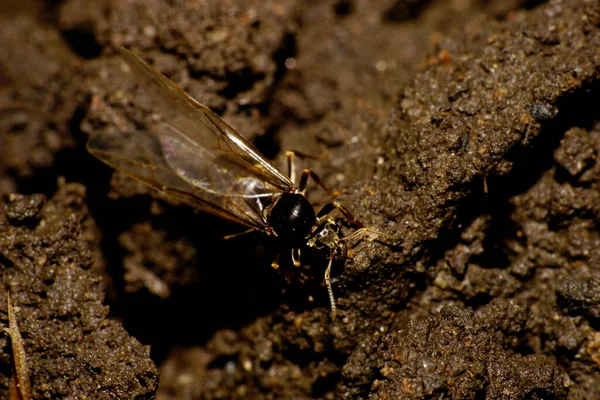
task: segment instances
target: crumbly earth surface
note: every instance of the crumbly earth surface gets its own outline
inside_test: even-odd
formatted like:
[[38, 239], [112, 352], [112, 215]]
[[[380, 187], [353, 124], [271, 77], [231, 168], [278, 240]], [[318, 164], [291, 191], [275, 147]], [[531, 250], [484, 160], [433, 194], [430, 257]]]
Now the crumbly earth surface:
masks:
[[[204, 1], [10, 0], [0, 3], [0, 322], [7, 328], [9, 292], [26, 354], [33, 398], [156, 399], [600, 399], [600, 3], [596, 0], [511, 1], [443, 0], [208, 0]], [[348, 241], [349, 259], [334, 266], [332, 281], [339, 313], [335, 321], [329, 318], [329, 302], [322, 278], [326, 262], [315, 256], [299, 268], [290, 266], [287, 253], [279, 255], [280, 270], [269, 267], [280, 251], [276, 243], [258, 232], [223, 241], [222, 237], [244, 229], [176, 203], [100, 163], [85, 150], [89, 135], [118, 132], [129, 138], [148, 130], [159, 111], [136, 83], [118, 54], [120, 45], [132, 49], [192, 95], [218, 113], [285, 171], [285, 149], [323, 157], [298, 161], [299, 168], [313, 168], [330, 188], [343, 190], [337, 199], [367, 226], [379, 231]], [[0, 336], [0, 398], [8, 398], [15, 364], [8, 333]], [[318, 207], [331, 199], [311, 183], [307, 197]], [[347, 236], [355, 228], [339, 220]]]

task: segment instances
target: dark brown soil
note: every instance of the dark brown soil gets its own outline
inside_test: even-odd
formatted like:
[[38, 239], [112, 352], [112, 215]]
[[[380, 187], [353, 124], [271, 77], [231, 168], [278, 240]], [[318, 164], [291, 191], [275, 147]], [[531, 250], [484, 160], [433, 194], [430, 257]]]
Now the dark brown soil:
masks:
[[[0, 320], [8, 328], [7, 301], [9, 291], [26, 351], [33, 398], [114, 399], [310, 398], [431, 399], [600, 399], [600, 2], [593, 0], [523, 1], [475, 0], [292, 0], [120, 1], [114, 0], [10, 1], [0, 3], [0, 295]], [[331, 322], [321, 260], [290, 274], [280, 274], [269, 266], [279, 253], [277, 245], [258, 232], [224, 241], [222, 236], [243, 230], [220, 219], [174, 203], [97, 161], [84, 150], [88, 135], [117, 130], [132, 133], [149, 129], [154, 109], [124, 67], [117, 51], [120, 46], [131, 48], [228, 121], [284, 169], [284, 148], [326, 157], [300, 162], [318, 172], [329, 186], [345, 191], [338, 199], [365, 224], [387, 234], [352, 240], [346, 265], [335, 265], [333, 282], [339, 317]], [[0, 337], [0, 398], [7, 398], [14, 367], [10, 337]], [[328, 200], [314, 185], [308, 196], [317, 206]]]

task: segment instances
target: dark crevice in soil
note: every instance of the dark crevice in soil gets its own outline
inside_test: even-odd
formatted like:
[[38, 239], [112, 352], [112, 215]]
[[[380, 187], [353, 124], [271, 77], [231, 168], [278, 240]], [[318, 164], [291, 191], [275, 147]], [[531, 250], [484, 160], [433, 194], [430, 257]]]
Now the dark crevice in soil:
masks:
[[341, 379], [341, 372], [337, 372], [335, 373], [330, 373], [324, 376], [319, 377], [313, 385], [311, 395], [315, 398], [322, 398], [329, 393], [333, 393], [338, 384]]
[[207, 369], [220, 369], [224, 368], [230, 363], [235, 363], [239, 360], [237, 356], [227, 355], [220, 355], [215, 358], [207, 365]]
[[[557, 106], [558, 114], [553, 118], [541, 122], [542, 126], [538, 137], [534, 138], [530, 145], [530, 149], [516, 149], [507, 155], [513, 164], [512, 169], [506, 176], [491, 176], [487, 178], [488, 195], [481, 192], [471, 200], [472, 205], [482, 205], [476, 213], [487, 214], [491, 215], [490, 225], [484, 241], [485, 253], [473, 259], [481, 265], [498, 268], [506, 268], [509, 264], [508, 255], [502, 243], [506, 238], [516, 238], [510, 216], [514, 208], [509, 201], [512, 197], [525, 192], [538, 182], [544, 172], [555, 166], [553, 155], [566, 131], [573, 126], [591, 128], [594, 121], [600, 117], [600, 113], [597, 107], [600, 102], [600, 83], [595, 83], [563, 99]], [[482, 201], [474, 199], [483, 197]]]
[[[540, 121], [542, 126], [539, 135], [533, 139], [527, 149], [516, 148], [506, 156], [513, 163], [511, 171], [506, 176], [488, 175], [486, 185], [489, 192], [485, 193], [483, 180], [475, 180], [470, 194], [458, 209], [458, 217], [454, 225], [466, 228], [479, 216], [490, 215], [490, 220], [483, 242], [484, 253], [472, 256], [470, 261], [485, 268], [506, 269], [510, 264], [510, 255], [504, 243], [506, 239], [513, 239], [517, 236], [510, 216], [514, 208], [509, 199], [525, 192], [538, 182], [542, 175], [556, 164], [553, 156], [565, 132], [574, 126], [590, 129], [595, 121], [600, 118], [600, 113], [597, 107], [600, 102], [600, 83], [595, 83], [561, 100], [557, 106], [558, 113], [553, 117], [544, 121]], [[461, 240], [453, 226], [441, 231], [437, 240], [427, 247], [431, 249], [430, 260], [437, 260], [444, 257], [446, 251], [455, 247]], [[485, 292], [466, 301], [466, 305], [476, 309], [490, 302], [494, 298]], [[549, 115], [544, 111], [543, 116]]]
[[[19, 193], [28, 194], [41, 193], [49, 197], [53, 195], [57, 188], [57, 179], [62, 176], [66, 178], [67, 182], [77, 182], [85, 184], [88, 188], [88, 195], [92, 198], [100, 192], [96, 191], [100, 182], [106, 182], [111, 173], [89, 155], [85, 149], [87, 137], [80, 129], [80, 125], [87, 111], [87, 104], [81, 104], [74, 112], [69, 121], [68, 125], [72, 138], [75, 142], [75, 146], [61, 150], [55, 156], [55, 164], [50, 168], [38, 169], [30, 178], [18, 180]], [[109, 186], [105, 185], [102, 190], [107, 191]]]
[[[564, 98], [557, 105], [557, 114], [549, 120], [540, 120], [541, 126], [539, 135], [533, 139], [528, 149], [516, 149], [508, 154], [508, 158], [514, 163], [511, 173], [504, 177], [499, 177], [495, 184], [505, 190], [499, 190], [498, 194], [505, 193], [507, 198], [523, 193], [536, 183], [543, 173], [554, 166], [554, 152], [558, 147], [565, 132], [572, 127], [592, 128], [594, 122], [600, 118], [600, 111], [598, 107], [600, 103], [600, 82], [596, 82]], [[488, 187], [493, 186], [488, 179]]]
[[[151, 344], [153, 360], [160, 363], [168, 354], [175, 340], [185, 346], [202, 345], [219, 329], [228, 328], [237, 330], [259, 316], [269, 314], [281, 302], [280, 288], [282, 284], [279, 276], [271, 269], [269, 256], [274, 250], [266, 250], [267, 255], [257, 257], [256, 250], [265, 239], [260, 233], [246, 235], [242, 238], [223, 241], [222, 237], [235, 231], [237, 227], [211, 216], [182, 207], [170, 209], [153, 221], [152, 228], [176, 233], [178, 237], [190, 238], [195, 249], [206, 255], [206, 262], [197, 266], [200, 281], [183, 287], [176, 285], [172, 286], [169, 298], [164, 300], [144, 290], [131, 294], [124, 293], [111, 307], [112, 314], [123, 319], [129, 332], [144, 344]], [[117, 235], [129, 227], [103, 227], [111, 247], [119, 248], [116, 236], [109, 237], [111, 230]], [[128, 215], [127, 206], [115, 215]], [[121, 269], [123, 258], [112, 261]], [[138, 207], [147, 213], [148, 206]], [[113, 276], [122, 276], [122, 272], [115, 272]], [[210, 307], [198, 307], [202, 304], [210, 304]], [[168, 234], [166, 240], [174, 239]]]
[[[55, 157], [55, 162], [52, 168], [37, 169], [33, 176], [18, 181], [18, 187], [19, 193], [26, 194], [40, 193], [49, 196], [55, 192], [57, 188], [57, 179], [62, 176], [69, 182], [91, 183], [88, 187], [90, 192], [94, 191], [94, 186], [101, 182], [95, 179], [100, 175], [102, 175], [101, 170], [97, 164], [88, 154], [77, 148], [70, 148], [59, 151]], [[107, 172], [104, 176], [109, 176]]]
[[259, 73], [256, 73], [249, 68], [244, 68], [234, 74], [228, 72], [223, 79], [228, 83], [226, 87], [218, 91], [217, 93], [227, 99], [234, 99], [239, 94], [250, 90], [258, 82], [264, 80], [265, 76]]
[[297, 53], [297, 46], [296, 37], [291, 33], [287, 33], [283, 38], [282, 42], [279, 47], [275, 52], [273, 57], [276, 65], [276, 70], [274, 76], [274, 83], [271, 89], [273, 92], [276, 89], [277, 85], [281, 80], [287, 71], [289, 67], [285, 63], [290, 59], [296, 57]]
[[[269, 91], [266, 96], [266, 101], [256, 106], [262, 115], [268, 116], [270, 111], [269, 109], [273, 96], [285, 75], [288, 70], [286, 64], [287, 60], [292, 59], [297, 56], [297, 47], [296, 38], [292, 33], [288, 33], [284, 36], [280, 45], [273, 56], [276, 66], [276, 70], [273, 76], [274, 80], [273, 84], [269, 87]], [[281, 124], [277, 123], [272, 123], [267, 128], [264, 133], [256, 138], [255, 143], [258, 149], [269, 159], [273, 159], [279, 154], [282, 149], [277, 139]]]
[[339, 0], [333, 5], [335, 14], [339, 17], [345, 17], [350, 15], [354, 10], [354, 5], [352, 0]]
[[383, 22], [396, 23], [402, 23], [408, 20], [417, 18], [429, 4], [431, 0], [398, 0], [383, 14]]
[[62, 31], [62, 36], [76, 54], [85, 59], [93, 59], [98, 57], [101, 55], [103, 48], [97, 41], [93, 32], [83, 29], [74, 29], [70, 30]]
[[526, 10], [530, 10], [535, 8], [543, 4], [548, 3], [548, 0], [525, 0], [520, 4], [521, 8], [522, 8]]
[[496, 234], [508, 233], [510, 230], [505, 224], [510, 222], [510, 215], [512, 208], [508, 201], [511, 198], [527, 191], [539, 180], [544, 172], [555, 166], [554, 153], [567, 130], [573, 127], [592, 128], [594, 122], [600, 118], [600, 111], [597, 106], [600, 102], [600, 82], [597, 82], [561, 100], [557, 106], [557, 112], [556, 116], [546, 121], [541, 121], [542, 126], [538, 137], [533, 139], [528, 149], [516, 149], [507, 155], [513, 164], [511, 172], [505, 176], [489, 176], [488, 181], [489, 199], [493, 199], [493, 203], [489, 203], [488, 207], [493, 223], [500, 224], [490, 228]]
[[258, 136], [255, 140], [255, 145], [264, 156], [269, 159], [274, 159], [282, 150], [280, 145], [277, 139], [277, 134], [279, 130], [280, 126], [270, 126], [263, 135]]
[[479, 293], [469, 298], [464, 300], [465, 306], [474, 309], [472, 310], [477, 310], [484, 306], [488, 305], [494, 298], [494, 297], [487, 293]]

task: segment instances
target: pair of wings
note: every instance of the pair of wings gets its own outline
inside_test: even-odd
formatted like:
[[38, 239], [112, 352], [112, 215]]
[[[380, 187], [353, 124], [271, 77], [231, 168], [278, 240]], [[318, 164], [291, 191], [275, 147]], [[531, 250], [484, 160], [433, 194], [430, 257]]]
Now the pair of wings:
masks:
[[279, 194], [295, 190], [293, 183], [267, 160], [253, 145], [208, 108], [199, 103], [180, 89], [171, 81], [129, 50], [121, 47], [120, 52], [141, 86], [145, 89], [162, 120], [151, 128], [151, 132], [128, 134], [124, 132], [103, 132], [92, 136], [88, 141], [87, 147], [91, 154], [113, 167], [183, 203], [226, 219], [264, 232], [268, 226], [265, 208], [278, 198]]

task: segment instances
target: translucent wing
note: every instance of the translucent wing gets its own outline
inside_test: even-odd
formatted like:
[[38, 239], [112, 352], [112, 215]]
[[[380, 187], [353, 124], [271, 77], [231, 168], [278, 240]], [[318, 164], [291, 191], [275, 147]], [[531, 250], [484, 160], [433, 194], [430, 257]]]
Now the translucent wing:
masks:
[[227, 197], [204, 191], [181, 178], [167, 163], [164, 159], [159, 141], [156, 136], [144, 133], [128, 134], [121, 132], [102, 132], [91, 137], [87, 144], [88, 150], [96, 157], [118, 170], [127, 174], [160, 191], [166, 195], [180, 202], [201, 210], [214, 214], [222, 218], [263, 231], [267, 225], [261, 210], [263, 206], [259, 203], [270, 199], [256, 199], [241, 197]]
[[266, 160], [251, 143], [241, 136], [212, 111], [197, 102], [130, 51], [122, 49], [121, 53], [142, 85], [148, 92], [157, 108], [157, 113], [164, 119], [152, 128], [152, 132], [133, 135], [105, 132], [92, 136], [88, 142], [88, 150], [98, 158], [117, 169], [163, 192], [176, 200], [258, 230], [265, 230], [267, 226], [265, 208], [283, 192], [294, 189], [292, 182]]
[[[179, 173], [185, 172], [182, 176], [207, 191], [233, 196], [254, 196], [254, 194], [246, 192], [247, 188], [237, 185], [235, 181], [240, 177], [245, 178], [252, 177], [271, 186], [278, 192], [291, 190], [293, 186], [292, 182], [266, 159], [259, 152], [253, 145], [208, 108], [193, 99], [162, 74], [157, 71], [132, 52], [121, 47], [121, 54], [144, 89], [152, 96], [152, 100], [157, 107], [157, 112], [163, 119], [163, 126], [154, 132], [161, 137], [166, 160]], [[172, 149], [177, 147], [174, 142], [193, 147], [201, 153], [191, 161], [172, 154]], [[227, 159], [227, 167], [216, 168], [215, 163], [220, 159]]]

